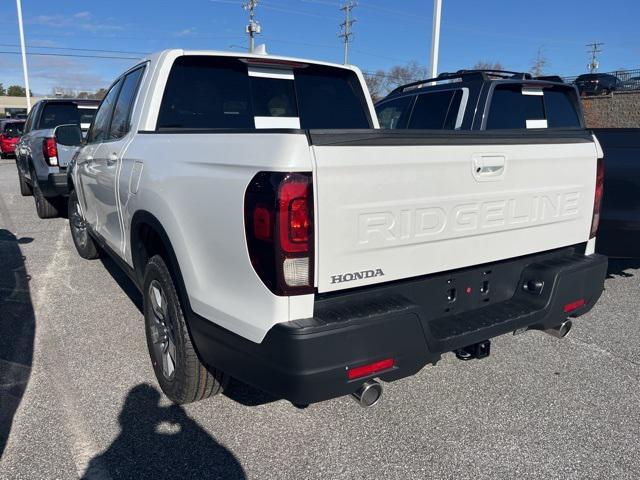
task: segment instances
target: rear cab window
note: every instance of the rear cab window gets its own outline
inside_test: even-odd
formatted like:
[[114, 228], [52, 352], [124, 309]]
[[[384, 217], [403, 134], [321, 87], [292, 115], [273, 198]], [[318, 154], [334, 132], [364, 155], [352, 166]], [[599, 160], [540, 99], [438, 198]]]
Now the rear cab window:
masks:
[[274, 66], [248, 64], [240, 58], [205, 56], [184, 56], [176, 59], [169, 75], [158, 117], [157, 129], [168, 131], [175, 129], [238, 129], [273, 128], [333, 129], [350, 128], [372, 128], [363, 90], [357, 77], [353, 71], [329, 66], [313, 65], [284, 62]]
[[558, 85], [550, 86], [527, 86], [519, 83], [511, 84], [496, 84], [491, 97], [485, 129], [489, 130], [496, 129], [558, 128], [582, 128], [577, 98], [574, 89]]
[[37, 128], [38, 129], [49, 129], [54, 128], [60, 125], [73, 124], [80, 125], [80, 116], [78, 108], [76, 104], [72, 102], [51, 102], [44, 105]]

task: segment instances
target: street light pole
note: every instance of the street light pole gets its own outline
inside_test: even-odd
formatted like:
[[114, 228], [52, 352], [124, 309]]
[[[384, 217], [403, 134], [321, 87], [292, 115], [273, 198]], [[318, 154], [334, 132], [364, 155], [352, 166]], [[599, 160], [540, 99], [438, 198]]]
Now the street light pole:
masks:
[[31, 103], [29, 82], [26, 55], [25, 45], [23, 24], [21, 4], [21, 0], [16, 0], [19, 30], [21, 49], [22, 60], [23, 70], [25, 85], [25, 92], [27, 104], [27, 113], [29, 113], [31, 108]]
[[438, 73], [438, 62], [439, 50], [440, 34], [441, 10], [442, 0], [434, 0], [433, 24], [432, 31], [432, 39], [429, 72], [429, 78], [435, 78]]

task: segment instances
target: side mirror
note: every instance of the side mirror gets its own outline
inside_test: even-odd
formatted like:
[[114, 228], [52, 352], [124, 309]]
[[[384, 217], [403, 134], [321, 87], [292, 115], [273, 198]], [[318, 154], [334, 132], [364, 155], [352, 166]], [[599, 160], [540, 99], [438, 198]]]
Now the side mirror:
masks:
[[66, 125], [61, 125], [55, 128], [54, 132], [54, 136], [58, 144], [66, 146], [78, 146], [82, 145], [83, 141], [83, 137], [81, 129], [79, 125], [73, 124]]

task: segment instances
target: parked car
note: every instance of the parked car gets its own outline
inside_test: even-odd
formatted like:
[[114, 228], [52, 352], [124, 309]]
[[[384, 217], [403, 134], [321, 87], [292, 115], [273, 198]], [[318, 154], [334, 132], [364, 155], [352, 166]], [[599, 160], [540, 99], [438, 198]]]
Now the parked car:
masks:
[[619, 89], [622, 83], [619, 78], [614, 75], [605, 73], [590, 73], [578, 76], [575, 81], [575, 83], [581, 95], [601, 95], [608, 94]]
[[163, 391], [176, 403], [192, 402], [220, 392], [230, 375], [300, 406], [352, 393], [365, 407], [376, 402], [383, 391], [380, 383], [410, 376], [452, 350], [463, 360], [489, 356], [490, 337], [539, 328], [561, 338], [571, 328], [571, 319], [590, 310], [601, 294], [607, 267], [607, 258], [593, 253], [602, 180], [597, 144], [584, 129], [463, 132], [380, 130], [362, 74], [356, 67], [266, 55], [170, 50], [153, 55], [123, 74], [112, 84], [70, 169], [69, 217], [71, 234], [79, 255], [90, 260], [105, 252], [114, 258], [142, 292], [147, 342], [155, 374]]
[[640, 90], [640, 76], [635, 76], [623, 81], [620, 85], [619, 90], [626, 91], [631, 91]]
[[454, 73], [444, 73], [434, 79], [423, 80], [398, 87], [375, 105], [381, 128], [402, 129], [471, 130], [562, 128], [583, 128], [583, 124], [579, 97], [574, 86], [566, 84], [558, 77], [533, 78], [527, 73], [486, 70], [461, 70]]
[[43, 99], [35, 104], [26, 121], [23, 134], [16, 147], [16, 159], [21, 195], [34, 195], [37, 213], [40, 218], [58, 217], [60, 209], [64, 207], [64, 197], [68, 194], [66, 168], [73, 152], [70, 148], [59, 149], [55, 136], [55, 129], [62, 125], [76, 125], [80, 127], [87, 114], [80, 111], [100, 103], [96, 100], [58, 99]]
[[604, 152], [605, 168], [606, 172], [604, 186], [603, 201], [600, 222], [600, 230], [596, 247], [598, 251], [612, 257], [640, 257], [640, 195], [640, 165], [638, 161], [640, 157], [640, 128], [604, 128], [593, 130], [601, 145]]
[[15, 155], [15, 148], [23, 131], [25, 120], [2, 120], [0, 123], [0, 158], [7, 158]]

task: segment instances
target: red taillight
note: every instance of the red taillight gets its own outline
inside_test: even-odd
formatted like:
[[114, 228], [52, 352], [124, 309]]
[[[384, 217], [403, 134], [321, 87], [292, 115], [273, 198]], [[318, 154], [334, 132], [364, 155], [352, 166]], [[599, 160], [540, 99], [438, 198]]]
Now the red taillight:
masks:
[[349, 380], [352, 380], [368, 376], [390, 369], [394, 366], [394, 358], [389, 358], [369, 364], [357, 367], [351, 368], [347, 370], [347, 376]]
[[564, 305], [563, 309], [564, 313], [568, 313], [573, 311], [585, 305], [586, 301], [584, 299], [580, 299], [575, 301], [574, 301], [565, 305]]
[[306, 176], [295, 180], [283, 181], [280, 187], [278, 202], [278, 209], [280, 232], [280, 244], [283, 250], [288, 253], [307, 252], [309, 248], [309, 244], [310, 216], [308, 196], [309, 192], [309, 184]]
[[58, 165], [58, 161], [57, 157], [58, 155], [56, 142], [55, 138], [50, 137], [43, 139], [42, 149], [45, 161], [50, 165]]
[[602, 158], [597, 160], [597, 167], [596, 182], [594, 198], [594, 204], [591, 228], [590, 233], [590, 238], [594, 238], [596, 236], [598, 229], [600, 220], [601, 206], [603, 194], [604, 172], [604, 163]]
[[313, 227], [313, 195], [311, 174], [301, 173], [259, 172], [252, 180], [245, 195], [245, 213], [246, 235], [249, 254], [253, 267], [266, 286], [277, 295], [291, 295], [313, 293], [314, 242]]

